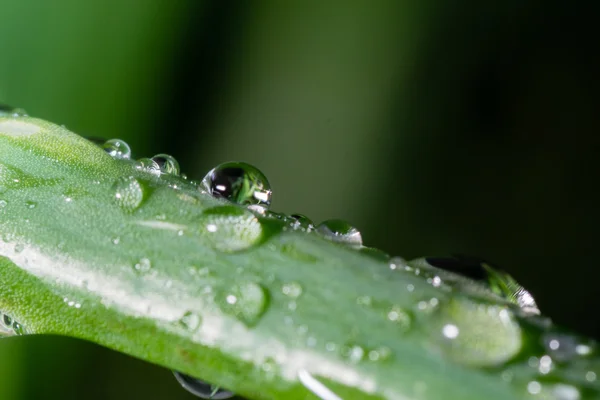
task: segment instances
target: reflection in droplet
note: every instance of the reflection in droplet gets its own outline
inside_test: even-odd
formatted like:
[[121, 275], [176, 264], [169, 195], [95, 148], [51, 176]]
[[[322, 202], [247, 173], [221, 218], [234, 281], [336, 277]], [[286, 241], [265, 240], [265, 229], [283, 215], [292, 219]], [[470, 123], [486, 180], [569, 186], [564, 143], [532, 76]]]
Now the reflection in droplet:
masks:
[[118, 159], [129, 159], [131, 156], [131, 150], [128, 144], [124, 141], [120, 139], [110, 139], [105, 142], [102, 147], [111, 157]]
[[207, 192], [215, 197], [219, 197], [224, 198], [234, 203], [242, 205], [260, 205], [266, 208], [270, 205], [272, 193], [270, 185], [264, 174], [254, 166], [241, 162], [228, 162], [219, 165], [209, 172], [204, 178], [202, 182], [202, 186]]
[[131, 212], [137, 209], [142, 203], [144, 196], [144, 191], [139, 181], [133, 176], [121, 177], [114, 183], [112, 187], [114, 199], [115, 201], [124, 211]]
[[269, 304], [269, 295], [266, 289], [258, 283], [252, 282], [246, 282], [233, 285], [225, 291], [223, 291], [215, 298], [216, 302], [224, 313], [232, 315], [247, 326], [254, 326], [259, 322], [261, 317], [267, 309]]
[[326, 238], [332, 241], [349, 245], [353, 247], [358, 247], [362, 246], [362, 237], [360, 232], [354, 227], [345, 221], [337, 219], [333, 219], [322, 222], [316, 230]]
[[179, 164], [175, 158], [167, 154], [157, 154], [150, 159], [155, 162], [158, 166], [161, 173], [169, 174], [174, 175], [179, 175], [180, 171]]
[[235, 206], [221, 206], [205, 210], [199, 221], [200, 234], [204, 236], [213, 246], [217, 250], [230, 253], [245, 250], [259, 243], [263, 236], [263, 229], [261, 223], [254, 214], [242, 208]]

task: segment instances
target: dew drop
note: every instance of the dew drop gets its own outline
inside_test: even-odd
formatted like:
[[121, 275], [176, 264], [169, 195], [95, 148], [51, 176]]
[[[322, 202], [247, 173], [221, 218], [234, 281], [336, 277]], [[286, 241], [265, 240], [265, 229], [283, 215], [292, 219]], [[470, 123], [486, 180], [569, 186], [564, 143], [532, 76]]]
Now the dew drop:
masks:
[[403, 332], [407, 332], [411, 328], [412, 319], [410, 313], [401, 307], [394, 304], [388, 311], [386, 316], [389, 321], [397, 325]]
[[514, 316], [508, 307], [483, 303], [477, 303], [462, 297], [454, 297], [447, 303], [441, 305], [427, 330], [432, 334], [433, 342], [445, 356], [460, 364], [473, 367], [489, 367], [499, 365], [514, 357], [521, 349], [523, 339], [521, 330]]
[[141, 158], [136, 161], [135, 166], [137, 170], [142, 171], [158, 176], [161, 174], [161, 169], [158, 163], [153, 160], [149, 158]]
[[200, 232], [212, 245], [216, 250], [227, 252], [234, 252], [247, 249], [259, 243], [263, 236], [263, 229], [261, 224], [255, 215], [245, 209], [234, 206], [220, 206], [205, 210], [199, 220]]
[[134, 264], [134, 269], [135, 271], [140, 273], [144, 273], [148, 272], [151, 268], [151, 262], [148, 258], [142, 257], [144, 258], [139, 259], [139, 261]]
[[116, 159], [130, 159], [131, 155], [131, 150], [129, 145], [124, 141], [120, 139], [110, 139], [105, 142], [102, 146], [105, 151], [112, 157]]
[[272, 192], [268, 180], [262, 172], [253, 166], [242, 162], [228, 162], [219, 165], [210, 171], [203, 179], [202, 185], [207, 192], [215, 197], [224, 198], [234, 203], [242, 205], [261, 205], [268, 208], [271, 201]]
[[3, 208], [7, 206], [8, 204], [9, 203], [5, 200], [0, 200], [0, 208]]
[[291, 298], [298, 298], [302, 294], [303, 290], [301, 285], [297, 282], [291, 282], [283, 284], [281, 289], [282, 293], [287, 296]]
[[6, 336], [23, 335], [28, 333], [26, 329], [18, 322], [10, 316], [8, 314], [4, 314], [0, 311], [0, 337]]
[[301, 214], [293, 214], [290, 216], [291, 222], [291, 227], [295, 230], [299, 230], [305, 232], [310, 232], [315, 229], [313, 222], [307, 217]]
[[125, 211], [131, 212], [137, 209], [142, 203], [144, 196], [144, 192], [141, 184], [134, 176], [130, 176], [128, 177], [121, 177], [114, 183], [112, 189], [115, 202]]
[[259, 284], [252, 282], [244, 282], [246, 283], [237, 284], [224, 291], [217, 296], [215, 300], [224, 313], [235, 316], [239, 320], [247, 326], [251, 327], [255, 325], [259, 322], [261, 317], [268, 308], [269, 300], [269, 296], [267, 290]]
[[316, 230], [326, 238], [335, 242], [346, 244], [354, 247], [358, 247], [362, 246], [362, 240], [361, 233], [355, 228], [347, 222], [339, 219], [330, 219], [332, 220], [327, 220], [318, 225]]
[[34, 209], [37, 205], [38, 204], [34, 201], [26, 201], [25, 204], [26, 207], [30, 209]]
[[208, 399], [219, 400], [232, 398], [236, 395], [232, 392], [219, 387], [176, 371], [172, 371], [180, 385], [189, 392], [202, 399]]
[[391, 270], [396, 270], [403, 271], [408, 266], [407, 262], [404, 258], [397, 256], [393, 257], [389, 260], [389, 266]]
[[180, 169], [179, 164], [174, 157], [167, 154], [157, 154], [150, 159], [155, 162], [158, 166], [161, 173], [175, 175], [180, 175]]
[[197, 314], [190, 311], [188, 311], [180, 318], [179, 323], [181, 326], [190, 331], [195, 331], [201, 324], [202, 319], [201, 319], [200, 315]]
[[18, 117], [27, 116], [27, 112], [24, 110], [20, 108], [15, 108], [11, 106], [4, 104], [0, 103], [0, 117]]

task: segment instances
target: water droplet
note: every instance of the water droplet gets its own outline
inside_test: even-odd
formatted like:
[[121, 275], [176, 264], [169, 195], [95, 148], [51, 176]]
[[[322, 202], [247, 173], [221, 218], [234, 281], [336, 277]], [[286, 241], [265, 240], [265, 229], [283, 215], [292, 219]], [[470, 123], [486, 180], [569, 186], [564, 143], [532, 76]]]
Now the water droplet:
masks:
[[221, 293], [215, 300], [223, 312], [234, 316], [247, 326], [254, 326], [259, 322], [260, 318], [268, 308], [269, 298], [267, 290], [259, 284], [252, 282], [245, 282], [247, 283], [236, 284], [229, 289]]
[[542, 388], [541, 384], [539, 382], [535, 381], [530, 381], [527, 386], [527, 389], [529, 393], [533, 395], [538, 394], [541, 392]]
[[[493, 293], [515, 304], [519, 305], [524, 312], [531, 314], [541, 314], [532, 295], [512, 277], [508, 274], [492, 267], [490, 263], [480, 258], [476, 257], [460, 255], [456, 255], [452, 257], [429, 257], [412, 261], [410, 264], [413, 265], [443, 270], [484, 283]], [[449, 282], [462, 283], [453, 278], [451, 274], [446, 274], [443, 278]]]
[[287, 296], [293, 298], [297, 298], [301, 295], [303, 291], [302, 287], [299, 283], [295, 282], [290, 282], [284, 284], [281, 289], [282, 293]]
[[316, 230], [326, 238], [335, 242], [346, 244], [354, 247], [358, 247], [362, 246], [362, 240], [361, 233], [355, 228], [345, 221], [337, 219], [333, 219], [322, 222]]
[[582, 397], [579, 391], [576, 387], [566, 384], [562, 384], [558, 383], [551, 386], [550, 391], [554, 397], [552, 397], [556, 400], [578, 400]]
[[312, 221], [307, 217], [301, 214], [292, 214], [290, 217], [292, 221], [291, 224], [292, 229], [296, 230], [300, 230], [304, 232], [310, 232], [315, 229]]
[[412, 319], [410, 313], [399, 306], [393, 305], [388, 311], [386, 316], [388, 320], [398, 325], [400, 329], [404, 332], [408, 331], [411, 327]]
[[8, 204], [9, 203], [5, 200], [0, 200], [0, 208], [3, 208], [7, 206]]
[[169, 174], [174, 175], [179, 175], [180, 171], [179, 165], [175, 158], [167, 154], [157, 154], [150, 159], [157, 164], [159, 168], [161, 173]]
[[510, 359], [520, 351], [523, 341], [521, 330], [514, 316], [508, 307], [483, 303], [477, 303], [462, 297], [454, 297], [447, 303], [441, 305], [427, 330], [435, 336], [431, 337], [443, 354], [460, 364], [476, 367], [496, 366]]
[[26, 207], [30, 209], [34, 209], [37, 205], [38, 204], [34, 201], [26, 201], [25, 204]]
[[362, 346], [354, 344], [348, 344], [341, 347], [341, 355], [346, 358], [353, 363], [358, 363], [363, 360], [365, 354], [365, 350]]
[[149, 158], [141, 158], [136, 161], [135, 166], [137, 170], [142, 171], [158, 176], [161, 174], [161, 169], [158, 163], [153, 160]]
[[176, 371], [173, 371], [174, 375], [181, 386], [188, 391], [199, 398], [206, 399], [220, 400], [235, 397], [234, 393], [211, 384]]
[[145, 258], [141, 258], [138, 262], [134, 264], [134, 268], [136, 272], [143, 273], [148, 272], [151, 268], [151, 261], [147, 258], [143, 257]]
[[398, 270], [403, 271], [408, 265], [405, 259], [401, 257], [397, 256], [395, 256], [389, 260], [389, 266], [391, 270]]
[[261, 205], [268, 208], [270, 204], [272, 192], [268, 181], [262, 172], [253, 166], [242, 162], [228, 162], [219, 165], [207, 174], [202, 181], [202, 185], [207, 192], [216, 197], [224, 198], [234, 203], [242, 205]]
[[130, 159], [131, 155], [131, 150], [128, 144], [124, 141], [120, 139], [110, 139], [105, 142], [102, 147], [110, 156], [116, 159]]
[[200, 325], [202, 320], [200, 315], [197, 314], [190, 311], [188, 311], [180, 318], [179, 323], [181, 326], [191, 331], [197, 330]]
[[379, 249], [367, 247], [365, 247], [364, 246], [360, 248], [360, 252], [377, 260], [387, 262], [390, 258], [389, 254], [388, 254], [383, 251]]
[[17, 243], [14, 248], [14, 251], [17, 253], [19, 253], [23, 251], [25, 247], [26, 246], [22, 243]]
[[0, 337], [5, 336], [23, 335], [28, 333], [26, 329], [22, 325], [7, 314], [0, 313]]
[[4, 104], [0, 103], [0, 117], [18, 117], [27, 116], [27, 112], [23, 109], [19, 108], [15, 108], [11, 106]]
[[368, 352], [368, 359], [374, 362], [378, 362], [389, 360], [391, 357], [391, 349], [387, 347], [383, 346], [376, 348]]
[[589, 355], [592, 351], [593, 347], [593, 343], [586, 343], [581, 339], [574, 335], [563, 333], [547, 333], [542, 335], [542, 342], [548, 353], [552, 358], [558, 362], [566, 362], [578, 357]]
[[244, 250], [259, 243], [263, 236], [263, 229], [261, 224], [254, 214], [242, 208], [234, 206], [221, 206], [212, 208], [206, 210], [200, 218], [200, 234], [210, 241], [214, 248], [220, 251], [227, 252], [234, 252]]
[[134, 176], [130, 176], [128, 177], [120, 177], [115, 183], [112, 188], [114, 194], [114, 198], [116, 202], [124, 211], [131, 212], [138, 208], [142, 203], [144, 196], [144, 192], [141, 184]]

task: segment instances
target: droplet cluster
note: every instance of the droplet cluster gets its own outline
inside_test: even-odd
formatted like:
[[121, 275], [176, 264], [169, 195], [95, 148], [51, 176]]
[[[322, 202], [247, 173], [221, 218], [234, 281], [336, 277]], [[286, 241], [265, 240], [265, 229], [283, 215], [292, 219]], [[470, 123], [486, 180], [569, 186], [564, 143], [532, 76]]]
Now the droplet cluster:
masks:
[[0, 312], [0, 336], [6, 336], [23, 335], [27, 333], [27, 330], [17, 321], [9, 315], [5, 313]]

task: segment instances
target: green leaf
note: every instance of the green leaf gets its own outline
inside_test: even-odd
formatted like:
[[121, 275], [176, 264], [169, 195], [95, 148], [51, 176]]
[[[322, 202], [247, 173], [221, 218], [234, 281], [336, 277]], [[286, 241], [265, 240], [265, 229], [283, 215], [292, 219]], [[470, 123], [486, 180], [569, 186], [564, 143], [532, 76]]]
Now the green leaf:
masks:
[[[112, 158], [97, 145], [54, 124], [30, 117], [0, 117], [0, 311], [11, 320], [5, 327], [8, 332], [64, 335], [80, 338], [207, 381], [252, 399], [340, 398], [345, 399], [520, 399], [539, 392], [550, 398], [564, 399], [567, 392], [582, 397], [599, 394], [599, 385], [592, 374], [600, 374], [594, 343], [563, 333], [542, 317], [531, 315], [477, 283], [454, 285], [409, 267], [393, 269], [380, 259], [322, 238], [319, 234], [295, 230], [283, 219], [273, 218], [209, 196], [190, 180], [144, 168], [130, 160]], [[557, 353], [572, 344], [571, 352]], [[543, 356], [552, 355], [550, 367]], [[24, 331], [15, 328], [15, 320]]]

